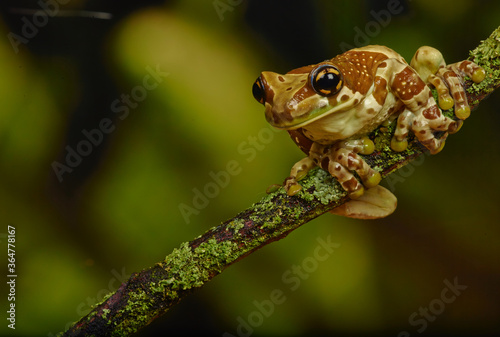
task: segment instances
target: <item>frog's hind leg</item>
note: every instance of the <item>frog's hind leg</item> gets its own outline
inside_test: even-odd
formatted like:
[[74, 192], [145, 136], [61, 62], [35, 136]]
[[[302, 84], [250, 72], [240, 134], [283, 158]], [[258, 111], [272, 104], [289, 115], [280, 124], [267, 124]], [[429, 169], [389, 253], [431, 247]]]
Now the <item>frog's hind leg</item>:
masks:
[[446, 65], [443, 55], [440, 51], [432, 47], [426, 46], [421, 46], [416, 52], [411, 60], [410, 65], [418, 74], [425, 83], [429, 83], [428, 76], [435, 75], [438, 71], [438, 70]]
[[337, 215], [360, 219], [376, 219], [385, 217], [393, 213], [397, 206], [397, 199], [392, 193], [385, 188], [379, 185], [369, 189], [360, 197], [357, 199], [348, 201], [340, 206], [335, 208], [330, 212]]
[[[435, 87], [438, 95], [438, 101], [439, 107], [443, 110], [450, 110], [453, 106], [453, 99], [449, 92], [456, 95], [455, 100], [459, 99], [460, 94], [457, 85], [460, 85], [458, 78], [452, 69], [456, 65], [446, 66], [443, 55], [439, 50], [428, 46], [424, 46], [419, 48], [411, 60], [410, 65], [417, 72], [420, 77], [426, 84], [430, 84]], [[463, 104], [459, 104], [461, 108]]]
[[[456, 129], [453, 120], [447, 117], [442, 114], [433, 97], [429, 87], [420, 76], [418, 72], [409, 66], [396, 65], [396, 71], [391, 84], [397, 97], [401, 100], [405, 107], [403, 111], [399, 116], [397, 121], [395, 134], [391, 142], [391, 148], [395, 151], [402, 151], [406, 149], [407, 145], [406, 137], [410, 129], [412, 130], [419, 141], [434, 154], [440, 152], [444, 145], [447, 135], [448, 129]], [[440, 138], [436, 138], [435, 131], [443, 131], [444, 133]]]
[[470, 114], [470, 109], [468, 105], [465, 91], [463, 87], [463, 76], [469, 76], [475, 84], [481, 82], [485, 77], [485, 71], [473, 62], [466, 60], [448, 65], [447, 66], [442, 55], [437, 49], [427, 46], [423, 46], [418, 49], [410, 63], [411, 67], [417, 72], [424, 82], [432, 85], [437, 89], [439, 107], [443, 110], [448, 110], [455, 106], [455, 115], [462, 120], [466, 119]]
[[451, 109], [454, 101], [455, 114], [459, 119], [464, 120], [470, 116], [470, 108], [467, 101], [466, 93], [463, 86], [463, 77], [468, 76], [476, 83], [480, 82], [485, 78], [485, 73], [483, 69], [474, 63], [468, 60], [459, 62], [440, 68], [436, 74], [429, 76], [429, 82], [439, 91], [444, 91], [444, 87], [449, 90], [448, 98], [449, 104], [445, 107], [441, 105], [441, 95], [439, 100], [440, 106], [443, 110]]

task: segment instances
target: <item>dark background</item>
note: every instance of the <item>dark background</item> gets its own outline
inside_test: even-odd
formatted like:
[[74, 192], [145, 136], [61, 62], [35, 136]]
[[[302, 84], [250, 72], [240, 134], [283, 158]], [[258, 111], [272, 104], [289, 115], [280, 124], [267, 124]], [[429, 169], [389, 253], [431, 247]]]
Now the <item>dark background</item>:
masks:
[[[500, 4], [496, 1], [451, 0], [443, 1], [163, 1], [121, 2], [76, 0], [47, 9], [49, 15], [36, 14], [44, 1], [2, 1], [0, 31], [0, 103], [0, 220], [1, 247], [7, 247], [7, 225], [16, 227], [16, 331], [8, 330], [5, 318], [0, 328], [0, 335], [27, 336], [52, 336], [87, 312], [91, 306], [131, 274], [160, 261], [175, 248], [258, 201], [270, 184], [282, 182], [292, 164], [303, 156], [284, 132], [269, 133], [262, 107], [252, 99], [251, 84], [263, 69], [282, 73], [335, 56], [348, 46], [383, 43], [401, 53], [408, 61], [421, 45], [431, 45], [441, 50], [449, 64], [461, 60], [500, 24]], [[450, 137], [443, 152], [400, 170], [384, 183], [399, 197], [398, 211], [384, 220], [363, 221], [325, 215], [303, 226], [286, 238], [237, 263], [144, 330], [138, 335], [237, 335], [242, 321], [255, 323], [242, 332], [252, 336], [361, 335], [407, 336], [412, 335], [487, 335], [499, 332], [500, 302], [498, 164], [498, 96], [496, 92], [475, 111], [459, 133]], [[293, 291], [284, 274], [312, 258], [321, 238], [341, 245], [324, 261], [319, 261]], [[109, 120], [112, 131], [99, 137], [75, 167], [57, 177], [53, 165], [67, 165], [68, 148], [75, 150], [86, 140], [85, 134], [98, 129], [103, 120]], [[230, 161], [236, 161], [242, 170], [201, 207], [194, 206], [195, 189], [202, 191]], [[152, 91], [141, 90], [149, 68], [168, 73]], [[260, 315], [257, 308], [277, 288], [287, 299]], [[453, 281], [465, 287], [451, 302], [442, 305], [441, 292]], [[126, 106], [122, 96], [146, 92], [145, 96], [131, 104], [128, 113], [112, 111]], [[195, 208], [197, 214], [182, 215], [183, 205]], [[8, 307], [6, 290], [0, 298], [3, 313]], [[25, 25], [35, 21], [40, 25], [31, 31]], [[421, 313], [430, 306], [428, 320]], [[6, 271], [6, 256], [1, 263]]]

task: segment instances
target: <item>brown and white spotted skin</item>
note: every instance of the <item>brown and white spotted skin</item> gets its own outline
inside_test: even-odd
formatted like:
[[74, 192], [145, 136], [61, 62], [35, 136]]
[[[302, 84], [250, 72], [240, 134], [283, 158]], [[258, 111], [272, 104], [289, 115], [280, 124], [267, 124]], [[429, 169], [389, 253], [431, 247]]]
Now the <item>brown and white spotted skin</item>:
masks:
[[[290, 196], [302, 189], [298, 182], [312, 167], [320, 166], [335, 177], [353, 200], [334, 210], [337, 214], [360, 218], [377, 218], [389, 215], [396, 207], [396, 198], [387, 190], [378, 185], [381, 179], [380, 173], [370, 167], [358, 154], [371, 154], [374, 150], [374, 143], [366, 136], [386, 120], [397, 118], [396, 128], [390, 147], [395, 151], [404, 151], [407, 146], [407, 135], [411, 130], [420, 142], [434, 154], [442, 149], [448, 133], [456, 132], [470, 113], [462, 83], [465, 74], [475, 82], [483, 81], [485, 75], [484, 70], [470, 61], [463, 61], [447, 66], [440, 52], [430, 47], [419, 47], [409, 66], [398, 53], [384, 46], [367, 46], [348, 51], [330, 60], [293, 70], [283, 75], [271, 72], [263, 72], [254, 84], [253, 91], [254, 97], [265, 106], [265, 115], [268, 122], [276, 128], [287, 130], [294, 141], [307, 156], [292, 167], [290, 176], [285, 182], [285, 188]], [[441, 109], [448, 110], [454, 105], [459, 121], [455, 121], [443, 115]], [[429, 84], [437, 88], [439, 107], [430, 91]], [[441, 138], [436, 138], [435, 131], [443, 131]], [[353, 171], [357, 173], [361, 182], [353, 175]]]

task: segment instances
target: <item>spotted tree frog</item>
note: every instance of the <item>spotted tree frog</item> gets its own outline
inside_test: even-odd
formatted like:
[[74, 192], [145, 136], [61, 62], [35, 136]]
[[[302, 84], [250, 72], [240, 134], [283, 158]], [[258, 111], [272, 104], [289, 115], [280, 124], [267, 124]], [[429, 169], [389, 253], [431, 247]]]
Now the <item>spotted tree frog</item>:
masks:
[[[392, 150], [400, 152], [406, 150], [408, 133], [412, 131], [420, 142], [433, 154], [442, 150], [447, 134], [457, 132], [470, 112], [462, 82], [464, 76], [469, 76], [476, 84], [485, 78], [484, 70], [471, 61], [462, 61], [447, 66], [439, 50], [426, 46], [419, 48], [409, 64], [398, 53], [384, 46], [373, 45], [353, 49], [324, 62], [295, 69], [283, 75], [268, 71], [262, 72], [253, 87], [253, 94], [257, 101], [265, 106], [265, 115], [268, 122], [276, 128], [287, 130], [292, 139], [307, 156], [292, 167], [290, 175], [285, 181], [285, 189], [290, 196], [295, 194], [302, 188], [298, 182], [312, 167], [319, 166], [335, 177], [347, 192], [351, 200], [331, 212], [336, 214], [363, 219], [384, 217], [392, 213], [396, 207], [397, 199], [392, 193], [379, 185], [381, 174], [369, 166], [359, 154], [371, 154], [375, 148], [373, 142], [366, 136], [383, 123], [393, 120], [396, 124], [391, 143]], [[454, 107], [457, 120], [446, 117], [441, 110], [447, 110]], [[438, 90], [438, 105], [430, 90], [431, 85]], [[356, 172], [361, 182], [352, 173]]]

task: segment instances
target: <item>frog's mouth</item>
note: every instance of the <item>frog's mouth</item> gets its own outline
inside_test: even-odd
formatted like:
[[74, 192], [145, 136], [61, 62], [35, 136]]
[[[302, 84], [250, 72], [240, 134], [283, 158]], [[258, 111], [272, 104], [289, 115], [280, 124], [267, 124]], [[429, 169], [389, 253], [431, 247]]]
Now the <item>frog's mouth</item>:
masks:
[[301, 107], [295, 107], [295, 109], [286, 109], [283, 111], [278, 111], [270, 104], [266, 104], [266, 120], [274, 127], [278, 129], [291, 130], [297, 129], [305, 126], [333, 113], [340, 113], [350, 109], [357, 103], [356, 100], [352, 99], [344, 102], [339, 102], [336, 106], [332, 106], [328, 99], [324, 98], [325, 99], [315, 103], [319, 107], [313, 108], [305, 100]]

